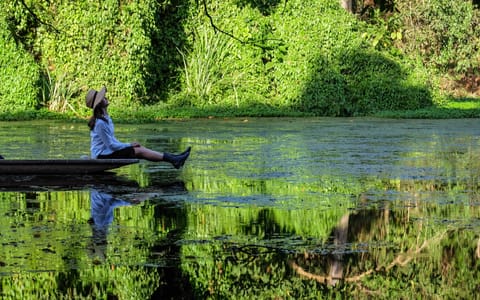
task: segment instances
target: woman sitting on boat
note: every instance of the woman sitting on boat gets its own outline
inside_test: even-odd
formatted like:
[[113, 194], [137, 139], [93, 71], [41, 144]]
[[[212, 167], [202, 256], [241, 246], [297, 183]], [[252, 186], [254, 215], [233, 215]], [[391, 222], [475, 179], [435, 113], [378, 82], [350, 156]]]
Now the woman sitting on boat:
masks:
[[126, 143], [119, 142], [114, 135], [114, 125], [107, 111], [109, 103], [105, 96], [106, 92], [106, 86], [99, 91], [92, 89], [86, 94], [86, 106], [93, 109], [93, 114], [88, 123], [90, 129], [91, 143], [91, 156], [95, 159], [116, 159], [135, 158], [144, 159], [155, 162], [164, 161], [171, 163], [177, 169], [183, 166], [190, 153], [190, 147], [182, 153], [177, 155], [165, 152], [158, 152], [142, 146], [138, 142]]

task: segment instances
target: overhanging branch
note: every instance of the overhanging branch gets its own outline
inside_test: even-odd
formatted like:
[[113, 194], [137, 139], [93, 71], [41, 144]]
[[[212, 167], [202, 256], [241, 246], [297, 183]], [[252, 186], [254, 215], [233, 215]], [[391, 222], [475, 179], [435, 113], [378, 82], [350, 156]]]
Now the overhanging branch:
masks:
[[[265, 51], [270, 50], [273, 48], [268, 46], [267, 46], [257, 43], [259, 42], [246, 41], [239, 38], [234, 35], [233, 34], [223, 30], [216, 25], [213, 19], [208, 10], [206, 0], [202, 0], [202, 2], [204, 10], [205, 15], [207, 16], [213, 29], [214, 29], [215, 33], [219, 32], [226, 35], [242, 44], [249, 44], [254, 46], [260, 48]], [[267, 41], [273, 41], [282, 42], [281, 40], [273, 39], [267, 39]]]
[[25, 0], [19, 0], [22, 5], [28, 12], [37, 22], [50, 28], [56, 33], [60, 33], [60, 30], [59, 30], [51, 24], [47, 23], [40, 19], [37, 15], [25, 2]]

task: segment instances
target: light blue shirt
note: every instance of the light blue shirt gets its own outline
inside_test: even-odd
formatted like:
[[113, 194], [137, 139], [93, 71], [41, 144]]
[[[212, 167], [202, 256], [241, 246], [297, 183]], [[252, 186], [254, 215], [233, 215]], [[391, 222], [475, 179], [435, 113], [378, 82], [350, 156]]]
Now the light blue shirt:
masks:
[[121, 206], [125, 206], [132, 205], [132, 203], [119, 199], [114, 198], [112, 195], [92, 189], [90, 194], [91, 196], [91, 215], [94, 221], [95, 226], [100, 228], [108, 226], [113, 221], [114, 217], [114, 208]]
[[114, 126], [111, 119], [108, 115], [104, 117], [109, 121], [107, 122], [101, 119], [97, 119], [94, 128], [90, 131], [91, 141], [91, 157], [95, 159], [100, 155], [109, 155], [115, 151], [123, 149], [132, 145], [128, 143], [122, 143], [117, 140], [114, 135]]

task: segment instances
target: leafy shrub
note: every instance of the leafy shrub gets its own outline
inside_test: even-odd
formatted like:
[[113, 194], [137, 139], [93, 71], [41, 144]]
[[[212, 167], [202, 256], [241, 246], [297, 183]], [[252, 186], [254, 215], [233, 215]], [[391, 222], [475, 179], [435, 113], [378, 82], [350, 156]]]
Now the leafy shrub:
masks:
[[[461, 45], [461, 41], [478, 40], [478, 29], [473, 26], [478, 18], [466, 3], [450, 5], [444, 0], [446, 13], [436, 4], [415, 4], [419, 9], [413, 23], [420, 26], [430, 19], [432, 42], [427, 34], [411, 34], [412, 27], [403, 32], [400, 27], [406, 24], [407, 11], [401, 10], [401, 18], [384, 19], [383, 15], [372, 13], [375, 20], [366, 23], [340, 8], [338, 1], [316, 0], [265, 1], [235, 0], [201, 2], [186, 0], [158, 1], [154, 0], [138, 1], [116, 0], [94, 1], [27, 1], [31, 11], [26, 10], [24, 1], [14, 0], [3, 5], [5, 18], [14, 26], [4, 29], [6, 34], [16, 33], [17, 51], [30, 52], [32, 61], [21, 66], [34, 65], [33, 56], [41, 71], [43, 81], [38, 82], [38, 70], [30, 73], [30, 82], [37, 91], [24, 98], [35, 108], [38, 104], [37, 96], [40, 88], [44, 106], [57, 111], [71, 110], [86, 114], [83, 97], [89, 88], [108, 87], [113, 109], [134, 108], [166, 101], [175, 106], [187, 105], [194, 110], [198, 108], [213, 111], [250, 111], [258, 109], [263, 115], [268, 108], [275, 112], [296, 110], [318, 115], [333, 116], [365, 115], [380, 110], [417, 109], [433, 104], [432, 84], [422, 63], [414, 63], [394, 47], [402, 42], [407, 54], [424, 51], [430, 65], [452, 67], [458, 71], [477, 68], [478, 44]], [[438, 20], [460, 25], [448, 35]], [[416, 41], [429, 46], [424, 48], [409, 48], [408, 40], [418, 36]], [[473, 51], [474, 60], [467, 60], [468, 51]], [[166, 105], [157, 105], [158, 110], [166, 109]], [[15, 86], [18, 90], [29, 91], [23, 87]], [[457, 19], [463, 13], [466, 20]]]
[[[182, 23], [182, 1], [108, 1], [52, 1], [48, 2], [38, 1], [29, 1], [30, 11], [26, 12], [19, 3], [8, 11], [9, 16], [22, 26], [38, 34], [27, 36], [21, 40], [22, 44], [30, 46], [30, 51], [37, 54], [37, 62], [44, 71], [43, 90], [43, 99], [47, 107], [60, 111], [67, 107], [76, 110], [84, 110], [84, 95], [89, 88], [99, 88], [106, 84], [113, 106], [133, 107], [152, 103], [159, 100], [161, 95], [165, 95], [169, 88], [176, 87], [174, 78], [182, 58], [175, 47], [181, 47], [183, 38]], [[59, 95], [67, 95], [68, 99], [59, 100]], [[24, 22], [30, 16], [35, 22]]]
[[402, 20], [404, 32], [402, 46], [406, 52], [415, 55], [420, 54], [426, 64], [430, 65], [442, 72], [466, 73], [471, 70], [477, 70], [477, 75], [480, 71], [480, 10], [476, 9], [470, 0], [454, 1], [445, 0], [429, 1], [417, 1], [397, 0], [399, 15]]
[[[415, 109], [431, 105], [432, 101], [426, 82], [411, 80], [419, 77], [417, 68], [400, 67], [405, 61], [399, 55], [395, 58], [390, 55], [390, 47], [379, 48], [371, 44], [363, 32], [371, 32], [376, 29], [358, 20], [352, 15], [340, 9], [339, 5], [330, 1], [301, 1], [287, 1], [284, 6], [274, 5], [268, 11], [268, 16], [264, 16], [265, 8], [257, 10], [256, 6], [243, 4], [238, 6], [227, 1], [209, 4], [209, 14], [216, 26], [224, 30], [223, 35], [233, 34], [237, 40], [235, 47], [230, 47], [229, 54], [215, 62], [223, 72], [216, 72], [217, 76], [211, 77], [209, 82], [219, 84], [226, 82], [225, 78], [233, 78], [242, 71], [241, 89], [225, 84], [222, 89], [216, 90], [212, 88], [206, 100], [197, 96], [192, 105], [200, 105], [208, 100], [218, 105], [231, 105], [227, 95], [235, 95], [237, 104], [255, 107], [260, 104], [313, 113], [317, 115], [336, 116], [364, 115], [378, 110], [395, 109]], [[187, 74], [207, 65], [197, 59], [192, 59], [184, 71]], [[208, 18], [197, 16], [197, 22], [213, 31]], [[198, 49], [201, 38], [190, 41], [193, 49]], [[198, 58], [206, 51], [188, 52]], [[238, 60], [230, 60], [233, 55]], [[189, 90], [187, 84], [183, 91]], [[381, 33], [386, 30], [382, 26]]]
[[217, 34], [207, 28], [203, 27], [195, 31], [196, 41], [188, 53], [184, 53], [180, 51], [184, 60], [184, 70], [185, 94], [192, 98], [191, 102], [195, 102], [199, 106], [212, 105], [216, 99], [211, 96], [221, 94], [223, 89], [228, 89], [230, 84], [235, 80], [230, 76], [224, 76], [225, 73], [230, 73], [232, 65], [227, 63], [228, 57], [231, 53], [232, 43], [226, 36]]
[[32, 56], [20, 45], [16, 43], [10, 32], [5, 16], [0, 11], [0, 83], [0, 112], [10, 112], [33, 109], [37, 108], [38, 104], [38, 100], [39, 88], [38, 84], [40, 76], [39, 70]]

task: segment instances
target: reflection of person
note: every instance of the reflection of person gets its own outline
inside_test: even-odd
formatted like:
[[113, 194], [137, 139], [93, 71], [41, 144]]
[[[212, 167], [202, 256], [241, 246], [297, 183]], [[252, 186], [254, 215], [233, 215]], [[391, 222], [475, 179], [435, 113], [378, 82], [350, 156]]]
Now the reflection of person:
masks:
[[113, 220], [114, 216], [113, 212], [116, 207], [132, 205], [134, 203], [118, 199], [107, 193], [102, 192], [92, 189], [90, 194], [91, 196], [91, 220], [96, 227], [101, 228], [107, 227]]
[[92, 235], [93, 248], [92, 251], [103, 260], [105, 259], [107, 240], [108, 226], [112, 223], [114, 216], [114, 211], [115, 207], [132, 205], [134, 203], [115, 198], [112, 195], [92, 189], [90, 192], [91, 204], [91, 217], [89, 221], [92, 226], [93, 237]]
[[107, 88], [103, 87], [100, 91], [90, 89], [86, 96], [86, 106], [93, 109], [93, 114], [88, 123], [91, 133], [91, 154], [92, 158], [139, 158], [157, 162], [164, 161], [171, 163], [177, 169], [183, 166], [190, 153], [190, 147], [185, 151], [178, 155], [165, 152], [158, 152], [142, 146], [138, 142], [126, 143], [119, 142], [114, 135], [114, 125], [107, 111], [109, 103], [105, 96]]

